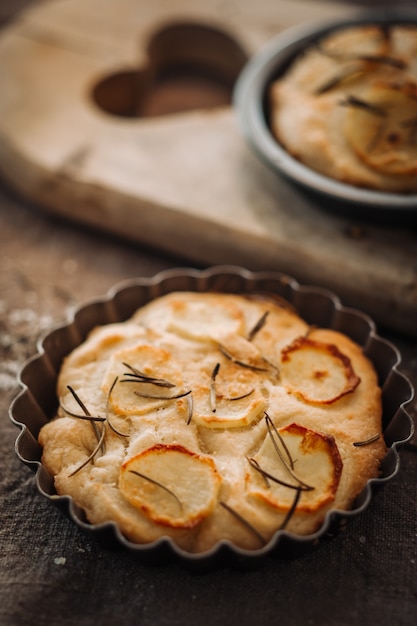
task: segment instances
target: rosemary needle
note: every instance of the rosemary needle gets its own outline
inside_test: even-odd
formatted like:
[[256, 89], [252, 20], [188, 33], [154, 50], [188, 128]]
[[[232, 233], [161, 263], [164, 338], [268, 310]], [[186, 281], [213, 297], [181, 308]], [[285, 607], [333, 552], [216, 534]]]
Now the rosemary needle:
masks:
[[223, 345], [219, 344], [218, 344], [221, 352], [227, 359], [239, 366], [250, 369], [256, 371], [268, 371], [268, 368], [264, 367], [256, 366], [242, 361], [238, 359], [227, 350]]
[[193, 404], [194, 406], [193, 397], [191, 393], [187, 396], [187, 424], [188, 426], [191, 422], [193, 415]]
[[60, 402], [60, 407], [62, 408], [65, 413], [72, 417], [83, 420], [93, 422], [105, 422], [106, 418], [104, 417], [96, 416], [81, 414], [76, 413], [70, 410], [61, 403]]
[[251, 390], [241, 395], [237, 396], [228, 397], [224, 398], [227, 401], [236, 401], [244, 399], [248, 397], [254, 393], [255, 389], [253, 387]]
[[281, 455], [275, 440], [274, 440], [272, 432], [273, 431], [279, 440], [287, 456], [291, 469], [295, 468], [294, 467], [294, 463], [288, 448], [285, 443], [284, 439], [283, 439], [278, 431], [269, 415], [265, 411], [264, 415], [268, 430], [268, 433], [274, 446], [274, 448], [284, 464], [286, 464], [285, 461], [281, 457]]
[[297, 489], [291, 506], [278, 530], [284, 530], [288, 524], [295, 511], [299, 501], [301, 494], [302, 489]]
[[[86, 416], [90, 418], [92, 417], [90, 413], [87, 408], [73, 388], [69, 385], [67, 385], [68, 390], [70, 391], [75, 400], [81, 408]], [[101, 439], [101, 447], [104, 442], [104, 438], [99, 432], [96, 424], [94, 419], [89, 419], [92, 426], [97, 439], [99, 442]], [[101, 419], [96, 421], [102, 421]]]
[[165, 396], [154, 394], [143, 393], [138, 391], [134, 391], [135, 395], [139, 397], [148, 398], [146, 399], [165, 400], [172, 400], [181, 398], [187, 396], [191, 394], [191, 390], [187, 390], [189, 391], [179, 393], [175, 395], [171, 396]]
[[110, 428], [113, 432], [119, 436], [124, 437], [128, 437], [129, 435], [128, 433], [124, 433], [118, 430], [112, 423], [109, 417], [109, 406], [111, 395], [115, 386], [118, 381], [118, 377], [116, 377], [113, 382], [108, 393], [107, 398], [107, 422]]
[[127, 470], [131, 473], [151, 483], [167, 492], [170, 495], [176, 500], [182, 511], [183, 509], [183, 505], [182, 503], [176, 494], [169, 488], [164, 485], [158, 481], [150, 477], [135, 470]]
[[70, 477], [74, 476], [77, 473], [82, 469], [91, 461], [92, 461], [102, 446], [104, 441], [106, 430], [105, 431], [105, 426], [103, 423], [102, 429], [99, 440], [94, 450], [80, 466], [79, 466], [68, 475]]
[[380, 117], [387, 117], [387, 111], [381, 107], [362, 99], [357, 97], [353, 95], [348, 95], [345, 100], [339, 102], [341, 106], [350, 106], [364, 110], [370, 113]]
[[297, 490], [302, 491], [310, 491], [315, 488], [304, 484], [297, 484], [295, 485], [278, 478], [265, 470], [264, 470], [256, 460], [250, 457], [247, 457], [249, 464], [265, 478], [267, 478], [272, 481], [288, 488]]
[[268, 314], [269, 316], [269, 312], [268, 310], [263, 313], [263, 314], [250, 331], [248, 335], [248, 340], [251, 342], [264, 326], [267, 320]]
[[217, 397], [215, 385], [216, 378], [218, 374], [220, 367], [220, 363], [217, 363], [214, 368], [211, 375], [210, 386], [210, 406], [213, 413], [215, 413], [217, 409]]
[[70, 391], [74, 398], [81, 408], [86, 416], [90, 416], [90, 413], [87, 408], [78, 395], [73, 388], [69, 385], [67, 385], [68, 390]]
[[132, 366], [125, 362], [122, 364], [131, 371], [124, 374], [127, 378], [120, 381], [121, 382], [136, 382], [147, 383], [152, 384], [157, 386], [170, 388], [175, 387], [175, 384], [167, 380], [167, 379], [149, 376]]
[[241, 523], [251, 532], [255, 535], [260, 542], [263, 547], [267, 542], [260, 532], [247, 520], [239, 513], [229, 505], [222, 501], [218, 503]]
[[[304, 491], [309, 491], [314, 490], [314, 487], [307, 484], [300, 479], [293, 470], [294, 463], [286, 444], [267, 413], [265, 413], [265, 419], [267, 426], [269, 435], [274, 448], [281, 462], [292, 477], [297, 481], [298, 485], [293, 485], [279, 479], [263, 470], [259, 465], [256, 467], [251, 463], [252, 466], [259, 471], [272, 480], [278, 483], [291, 488], [298, 488]], [[285, 451], [288, 461], [284, 457], [273, 435], [275, 434]]]
[[367, 445], [372, 443], [376, 441], [380, 438], [380, 434], [379, 433], [367, 439], [362, 441], [358, 441], [353, 443], [353, 446], [358, 447]]

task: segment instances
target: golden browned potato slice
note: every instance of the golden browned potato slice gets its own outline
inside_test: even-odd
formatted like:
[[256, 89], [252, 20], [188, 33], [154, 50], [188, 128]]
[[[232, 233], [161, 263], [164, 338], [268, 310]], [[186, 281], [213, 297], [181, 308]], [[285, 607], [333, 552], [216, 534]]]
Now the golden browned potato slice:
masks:
[[139, 415], [152, 411], [185, 392], [180, 369], [168, 351], [153, 345], [144, 344], [118, 351], [111, 357], [102, 385], [103, 391], [108, 394], [108, 400], [109, 406], [116, 414]]
[[267, 398], [262, 376], [256, 371], [241, 366], [229, 360], [224, 360], [214, 366], [210, 375], [206, 374], [200, 385], [194, 386], [192, 394], [193, 398], [193, 422], [211, 428], [236, 428], [245, 427], [261, 418], [267, 406]]
[[281, 356], [281, 374], [282, 384], [286, 387], [288, 392], [293, 394], [306, 402], [314, 404], [330, 404], [347, 394], [353, 392], [361, 381], [352, 368], [350, 359], [338, 349], [335, 345], [319, 341], [306, 337], [300, 337], [289, 346], [283, 349]]
[[383, 173], [397, 175], [406, 175], [417, 173], [417, 85], [409, 83], [386, 83], [381, 81], [366, 89], [361, 97], [351, 98], [346, 101], [347, 110], [344, 127], [346, 137], [350, 145], [358, 157], [370, 167]]
[[333, 500], [337, 490], [342, 469], [342, 461], [336, 444], [333, 438], [296, 424], [292, 424], [277, 431], [271, 430], [267, 435], [258, 453], [250, 460], [251, 468], [248, 478], [248, 494], [279, 510], [290, 510], [299, 489], [300, 497], [296, 511], [314, 511]]
[[209, 341], [226, 332], [235, 333], [244, 333], [244, 316], [238, 305], [233, 301], [233, 297], [219, 298], [217, 294], [203, 294], [188, 292], [183, 294], [169, 294], [150, 303], [141, 310], [134, 320], [161, 331], [167, 331], [175, 333], [184, 338], [199, 341]]
[[139, 509], [156, 523], [176, 528], [191, 528], [197, 525], [212, 512], [216, 504], [221, 481], [220, 476], [212, 459], [195, 453], [179, 445], [167, 445], [157, 444], [125, 462], [121, 467], [119, 485], [121, 493], [133, 506]]
[[219, 336], [218, 346], [222, 354], [231, 360], [233, 360], [257, 371], [264, 371], [266, 372], [274, 369], [273, 364], [268, 362], [262, 354], [256, 345], [242, 336], [237, 334], [227, 334]]

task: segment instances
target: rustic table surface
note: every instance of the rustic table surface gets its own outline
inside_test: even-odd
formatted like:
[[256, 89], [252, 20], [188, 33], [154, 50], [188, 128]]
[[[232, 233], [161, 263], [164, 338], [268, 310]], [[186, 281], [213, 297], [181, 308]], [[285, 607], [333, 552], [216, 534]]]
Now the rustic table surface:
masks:
[[[74, 306], [102, 294], [119, 281], [135, 276], [151, 276], [162, 269], [190, 265], [184, 260], [53, 217], [25, 200], [5, 183], [0, 183], [0, 588], [0, 626], [121, 624], [166, 625], [236, 623], [329, 625], [373, 624], [407, 626], [415, 623], [417, 612], [417, 452], [412, 444], [401, 449], [401, 471], [374, 499], [366, 512], [351, 521], [343, 532], [296, 560], [269, 560], [254, 572], [225, 568], [198, 576], [175, 564], [153, 567], [141, 564], [133, 555], [123, 550], [110, 550], [76, 527], [37, 492], [33, 473], [18, 460], [13, 449], [18, 430], [8, 418], [8, 408], [18, 389], [17, 376], [24, 361], [36, 351], [36, 339], [51, 326], [64, 321]], [[379, 328], [381, 334], [396, 343], [402, 355], [402, 370], [417, 384], [417, 339]], [[0, 25], [6, 27], [14, 13], [29, 2], [0, 1]], [[410, 414], [417, 416], [417, 402], [410, 407]]]

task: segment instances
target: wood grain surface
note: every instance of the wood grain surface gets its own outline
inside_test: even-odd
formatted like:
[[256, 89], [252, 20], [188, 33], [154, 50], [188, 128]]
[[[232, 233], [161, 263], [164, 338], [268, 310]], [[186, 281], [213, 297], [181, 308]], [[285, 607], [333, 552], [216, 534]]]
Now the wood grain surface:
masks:
[[[398, 221], [388, 225], [365, 222], [332, 212], [273, 173], [253, 156], [240, 134], [230, 99], [233, 83], [246, 59], [258, 51], [271, 36], [295, 24], [349, 15], [358, 8], [338, 2], [311, 2], [304, 0], [221, 2], [155, 0], [151, 3], [139, 3], [134, 0], [71, 0], [55, 0], [38, 3], [5, 26], [0, 38], [0, 172], [8, 183], [29, 201], [57, 215], [198, 264], [236, 263], [255, 269], [279, 269], [301, 280], [336, 290], [347, 303], [369, 312], [382, 326], [417, 336], [417, 230]], [[192, 69], [186, 76], [173, 75], [169, 64], [175, 54]], [[155, 67], [165, 77], [155, 85]]]

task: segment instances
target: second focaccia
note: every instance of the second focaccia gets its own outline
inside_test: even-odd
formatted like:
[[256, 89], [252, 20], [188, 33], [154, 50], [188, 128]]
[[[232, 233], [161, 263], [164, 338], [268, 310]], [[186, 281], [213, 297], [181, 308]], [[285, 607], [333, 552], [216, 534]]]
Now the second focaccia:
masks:
[[310, 47], [296, 59], [287, 72], [272, 84], [270, 93], [271, 115], [271, 129], [278, 140], [289, 153], [314, 170], [346, 183], [391, 192], [417, 192], [417, 28], [413, 26], [375, 26], [371, 25], [346, 28], [332, 33]]

